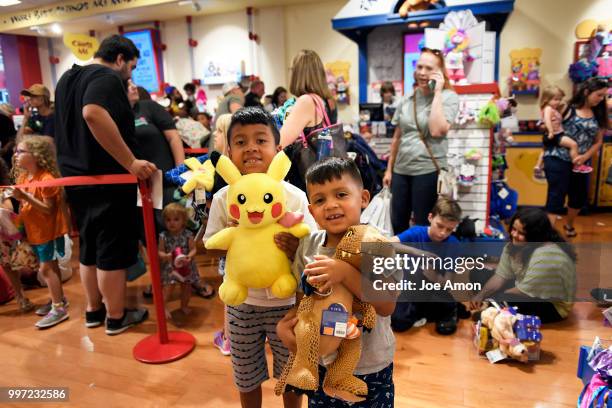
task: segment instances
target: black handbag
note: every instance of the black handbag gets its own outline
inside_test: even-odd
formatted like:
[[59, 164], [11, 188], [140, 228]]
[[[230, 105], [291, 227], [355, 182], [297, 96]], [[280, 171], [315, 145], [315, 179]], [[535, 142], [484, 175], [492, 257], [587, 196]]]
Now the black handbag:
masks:
[[328, 157], [336, 157], [347, 158], [347, 142], [344, 136], [343, 127], [341, 123], [332, 125], [322, 101], [318, 95], [310, 94], [315, 104], [316, 113], [323, 118], [322, 127], [312, 131], [307, 135], [301, 134], [296, 141], [285, 149], [285, 152], [292, 161], [293, 165], [289, 175], [289, 181], [293, 184], [305, 191], [305, 174], [309, 167], [316, 162]]

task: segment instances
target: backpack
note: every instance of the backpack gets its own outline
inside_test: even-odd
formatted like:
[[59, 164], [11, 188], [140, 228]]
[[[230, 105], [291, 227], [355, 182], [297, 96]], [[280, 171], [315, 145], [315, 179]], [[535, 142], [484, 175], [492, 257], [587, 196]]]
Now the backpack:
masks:
[[382, 189], [382, 176], [386, 168], [386, 163], [379, 159], [366, 141], [359, 134], [352, 134], [347, 141], [347, 155], [353, 159], [360, 171], [365, 189], [369, 191], [372, 198]]

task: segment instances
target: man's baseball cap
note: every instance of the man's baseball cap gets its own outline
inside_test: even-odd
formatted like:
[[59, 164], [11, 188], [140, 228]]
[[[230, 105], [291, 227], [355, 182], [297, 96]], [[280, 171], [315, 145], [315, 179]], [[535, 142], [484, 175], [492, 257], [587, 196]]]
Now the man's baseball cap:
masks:
[[21, 95], [32, 97], [33, 96], [45, 96], [50, 99], [50, 92], [48, 88], [41, 84], [33, 84], [28, 88], [21, 91]]

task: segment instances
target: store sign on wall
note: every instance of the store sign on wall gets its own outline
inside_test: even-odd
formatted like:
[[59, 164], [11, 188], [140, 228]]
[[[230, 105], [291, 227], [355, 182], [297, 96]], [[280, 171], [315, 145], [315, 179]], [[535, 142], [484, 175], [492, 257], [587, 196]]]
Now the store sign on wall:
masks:
[[140, 30], [142, 31], [128, 32], [123, 35], [133, 41], [140, 53], [136, 70], [132, 71], [132, 79], [136, 85], [142, 86], [148, 91], [152, 93], [160, 91], [160, 85], [159, 74], [156, 61], [156, 55], [151, 30]]
[[98, 41], [96, 38], [81, 34], [65, 34], [63, 40], [64, 43], [72, 52], [79, 60], [86, 61], [92, 58], [95, 53], [99, 47]]
[[72, 0], [15, 12], [0, 15], [0, 32], [14, 30], [39, 25], [70, 20], [76, 18], [81, 18], [103, 13], [174, 2], [175, 0]]

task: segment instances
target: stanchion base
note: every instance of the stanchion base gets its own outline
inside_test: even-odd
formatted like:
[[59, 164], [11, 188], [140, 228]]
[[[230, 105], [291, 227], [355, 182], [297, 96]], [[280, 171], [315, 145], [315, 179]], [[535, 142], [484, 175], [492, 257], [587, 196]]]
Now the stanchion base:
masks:
[[189, 333], [180, 331], [170, 331], [168, 334], [168, 343], [161, 345], [158, 333], [151, 335], [136, 344], [133, 350], [133, 355], [136, 360], [146, 363], [153, 364], [157, 364], [166, 363], [178, 360], [184, 357], [194, 349], [195, 345], [195, 337]]

